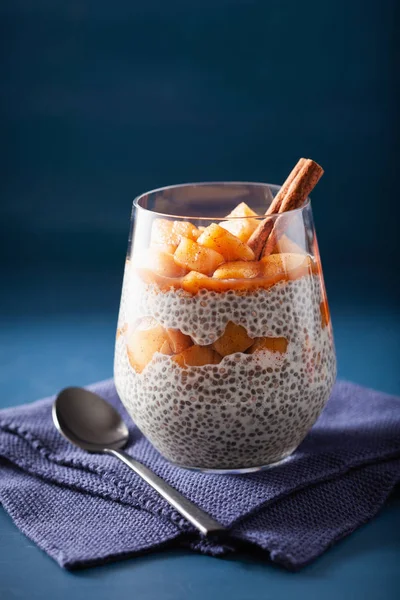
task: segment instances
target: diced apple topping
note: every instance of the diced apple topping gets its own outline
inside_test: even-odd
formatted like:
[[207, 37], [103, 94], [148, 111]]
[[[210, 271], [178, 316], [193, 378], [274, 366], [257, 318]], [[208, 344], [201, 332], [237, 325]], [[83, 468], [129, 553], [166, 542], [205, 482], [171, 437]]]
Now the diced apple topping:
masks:
[[257, 221], [252, 220], [248, 219], [236, 219], [221, 223], [221, 227], [223, 228], [235, 236], [244, 243], [247, 243], [252, 234], [255, 230], [257, 226]]
[[[203, 275], [194, 271], [190, 271], [181, 281], [182, 288], [186, 291], [194, 295], [198, 293], [200, 289], [205, 289], [209, 291], [222, 292], [232, 290], [243, 291], [247, 291], [251, 289], [257, 289], [258, 287], [262, 287], [262, 280], [253, 279], [251, 280], [244, 280], [240, 279], [234, 280], [220, 279]], [[256, 282], [253, 285], [252, 282]]]
[[285, 253], [283, 254], [272, 254], [261, 259], [263, 276], [271, 281], [271, 285], [281, 281], [286, 281], [299, 278], [305, 275], [311, 274], [312, 270], [312, 261], [310, 257], [304, 254]]
[[193, 366], [202, 366], [210, 364], [218, 364], [221, 360], [221, 356], [210, 347], [208, 346], [203, 346], [193, 345], [174, 357], [173, 360], [182, 368]]
[[254, 340], [248, 336], [245, 328], [232, 322], [228, 322], [224, 334], [217, 340], [213, 344], [213, 348], [222, 356], [226, 356], [238, 352], [243, 352], [249, 348], [253, 344]]
[[225, 263], [219, 267], [213, 274], [213, 278], [222, 279], [248, 279], [253, 278], [259, 276], [261, 270], [261, 266], [260, 262], [256, 261], [234, 261]]
[[151, 240], [152, 245], [160, 246], [165, 252], [173, 253], [177, 247], [182, 237], [185, 237], [196, 241], [201, 232], [191, 223], [186, 221], [173, 221], [166, 219], [159, 218], [154, 220], [152, 225]]
[[240, 239], [242, 242], [247, 243], [248, 240], [257, 227], [258, 221], [250, 217], [256, 217], [257, 215], [246, 203], [242, 202], [233, 209], [227, 216], [228, 221], [221, 223], [221, 227], [225, 229]]
[[240, 278], [237, 279], [233, 278], [229, 279], [216, 277], [209, 277], [191, 270], [182, 280], [175, 280], [171, 279], [172, 282], [181, 282], [181, 285], [184, 290], [192, 294], [196, 294], [202, 289], [219, 293], [231, 290], [243, 292], [247, 292], [261, 288], [267, 289], [276, 283], [269, 278], [261, 277], [256, 277], [244, 279]]
[[172, 227], [173, 234], [179, 237], [179, 242], [182, 237], [190, 238], [189, 239], [196, 241], [201, 233], [199, 229], [191, 223], [186, 221], [174, 221], [173, 228]]
[[205, 274], [212, 274], [218, 266], [224, 262], [224, 256], [211, 248], [203, 246], [187, 238], [182, 238], [174, 254], [174, 259], [177, 264], [183, 268]]
[[152, 225], [151, 238], [151, 244], [161, 246], [163, 247], [168, 246], [176, 247], [177, 243], [175, 245], [172, 232], [173, 221], [165, 219], [158, 218], [153, 221]]
[[173, 255], [166, 252], [155, 247], [151, 247], [147, 252], [142, 255], [135, 257], [134, 263], [137, 268], [149, 269], [158, 275], [165, 277], [173, 277], [171, 278], [182, 277], [189, 271], [176, 263]]
[[228, 231], [216, 224], [213, 223], [202, 232], [197, 241], [198, 244], [204, 247], [215, 251], [222, 255], [225, 261], [244, 260], [254, 260], [254, 254], [250, 247]]
[[212, 279], [204, 275], [195, 271], [190, 271], [182, 280], [182, 288], [186, 291], [194, 295], [197, 294], [200, 289], [207, 288], [207, 282]]
[[[220, 225], [213, 223], [207, 227], [202, 226], [196, 227], [187, 221], [175, 221], [162, 218], [154, 219], [150, 247], [143, 255], [133, 257], [133, 264], [137, 269], [140, 276], [145, 282], [155, 284], [163, 291], [173, 288], [181, 288], [194, 295], [201, 289], [219, 292], [231, 290], [242, 292], [247, 292], [261, 288], [267, 289], [279, 282], [293, 280], [309, 274], [319, 274], [320, 267], [304, 250], [283, 233], [270, 255], [264, 257], [259, 261], [255, 261], [253, 251], [244, 240], [256, 224], [256, 213], [242, 201], [228, 216], [228, 221]], [[237, 228], [238, 224], [242, 227], [250, 228], [245, 233]]]
[[227, 216], [227, 218], [234, 217], [256, 217], [258, 216], [256, 212], [249, 207], [245, 202], [240, 202]]
[[288, 343], [287, 339], [283, 337], [262, 337], [256, 339], [248, 352], [252, 354], [259, 351], [266, 350], [275, 353], [277, 352], [283, 354], [285, 353], [287, 349]]
[[167, 277], [160, 275], [149, 269], [137, 269], [137, 272], [141, 279], [147, 284], [155, 284], [161, 291], [166, 291], [172, 288], [177, 289], [181, 288], [182, 278], [177, 278]]
[[271, 254], [288, 253], [302, 254], [306, 254], [305, 250], [293, 241], [287, 236], [284, 233], [278, 240], [271, 253]]

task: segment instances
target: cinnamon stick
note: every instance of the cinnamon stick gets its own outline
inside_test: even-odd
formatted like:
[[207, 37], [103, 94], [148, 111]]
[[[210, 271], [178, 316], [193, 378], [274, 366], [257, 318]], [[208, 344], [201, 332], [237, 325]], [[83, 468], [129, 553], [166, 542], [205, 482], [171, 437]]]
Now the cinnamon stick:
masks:
[[[266, 213], [269, 217], [273, 214], [281, 213], [298, 208], [302, 205], [323, 174], [323, 169], [316, 163], [309, 159], [300, 159], [284, 183], [274, 200], [271, 204]], [[270, 218], [267, 218], [262, 221], [249, 239], [248, 244], [253, 251], [257, 261], [261, 257], [269, 254], [282, 233], [277, 226], [277, 222]]]
[[293, 210], [300, 207], [305, 201], [314, 187], [315, 187], [324, 172], [324, 171], [320, 165], [310, 159], [307, 159], [294, 179], [289, 186], [284, 198], [279, 209], [279, 213], [285, 212], [289, 210]]
[[[260, 258], [264, 248], [273, 228], [273, 219], [266, 219], [260, 223], [250, 238], [248, 243], [257, 258]], [[293, 169], [280, 189], [265, 213], [267, 215], [277, 214], [282, 204], [282, 202], [290, 186], [298, 174], [304, 164], [306, 159], [300, 158], [298, 162]]]
[[268, 208], [265, 214], [268, 215], [275, 214], [280, 212], [280, 208], [283, 200], [286, 195], [289, 188], [292, 183], [307, 160], [301, 157], [283, 184], [275, 197], [273, 201]]
[[[302, 167], [287, 188], [286, 193], [280, 204], [279, 213], [283, 213], [301, 207], [304, 202], [323, 174], [323, 168], [311, 159], [304, 160]], [[284, 224], [280, 223], [278, 217], [275, 222], [261, 252], [261, 257], [268, 256], [272, 251], [274, 247], [283, 233], [285, 228]]]
[[249, 247], [253, 250], [255, 256], [255, 260], [259, 260], [262, 254], [263, 250], [270, 235], [274, 226], [273, 219], [267, 218], [260, 222], [260, 223], [250, 237], [247, 243]]
[[[264, 219], [258, 226], [249, 239], [248, 244], [254, 252], [256, 259], [259, 259], [273, 228], [273, 219]], [[266, 215], [270, 215], [278, 213], [284, 198], [289, 188], [305, 162], [305, 158], [300, 158], [298, 162], [293, 169], [280, 189], [265, 213]]]

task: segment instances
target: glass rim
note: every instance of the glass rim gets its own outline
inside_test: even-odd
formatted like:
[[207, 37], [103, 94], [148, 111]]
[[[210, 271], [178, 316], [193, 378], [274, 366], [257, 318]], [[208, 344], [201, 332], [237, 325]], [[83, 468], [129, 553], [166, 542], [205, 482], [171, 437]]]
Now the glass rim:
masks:
[[[264, 187], [268, 187], [270, 190], [274, 188], [278, 191], [282, 186], [278, 184], [271, 184], [264, 182], [234, 181], [224, 181], [210, 181], [186, 183], [164, 186], [142, 193], [134, 198], [133, 203], [133, 207], [140, 210], [162, 218], [192, 220], [199, 220], [215, 222], [216, 221], [224, 221], [228, 218], [227, 216], [221, 217], [194, 216], [182, 215], [176, 215], [155, 211], [140, 205], [140, 201], [146, 196], [157, 193], [178, 188], [189, 187], [196, 187], [216, 185], [228, 185], [237, 186], [242, 185]], [[283, 213], [275, 213], [267, 217], [275, 218], [281, 215], [286, 215], [299, 213], [311, 205], [310, 197], [308, 196], [303, 204], [297, 208], [288, 210]], [[238, 216], [229, 217], [229, 219], [263, 219], [267, 216], [263, 215], [249, 216], [248, 217]]]

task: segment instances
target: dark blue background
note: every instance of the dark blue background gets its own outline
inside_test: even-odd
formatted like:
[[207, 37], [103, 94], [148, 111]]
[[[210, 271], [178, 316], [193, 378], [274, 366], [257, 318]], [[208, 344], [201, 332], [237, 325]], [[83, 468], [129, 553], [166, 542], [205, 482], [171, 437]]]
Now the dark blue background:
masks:
[[[113, 344], [132, 199], [137, 194], [158, 186], [191, 181], [224, 179], [281, 182], [301, 155], [312, 157], [323, 165], [326, 171], [312, 199], [334, 326], [340, 376], [400, 395], [399, 208], [400, 123], [400, 74], [399, 5], [398, 0], [303, 0], [172, 0], [166, 1], [44, 0], [1, 0], [0, 5], [1, 72], [0, 77], [0, 406], [30, 401], [71, 384], [81, 385], [112, 375]], [[63, 572], [14, 530], [7, 515], [1, 514], [2, 525], [0, 595], [40, 598], [51, 589], [60, 597], [87, 598], [91, 589], [99, 600], [115, 590], [144, 597], [178, 599], [216, 592], [235, 598], [293, 597], [390, 598], [398, 580], [399, 545], [395, 533], [399, 515], [398, 499], [381, 517], [295, 577], [253, 559], [228, 563], [182, 553], [151, 557], [73, 576]], [[25, 564], [26, 577], [17, 583], [18, 565]]]
[[117, 266], [125, 249], [131, 200], [136, 194], [158, 186], [189, 181], [227, 179], [281, 182], [299, 156], [310, 156], [322, 164], [327, 172], [315, 193], [314, 210], [324, 261], [333, 263], [376, 260], [378, 249], [387, 250], [382, 262], [394, 264], [398, 226], [394, 213], [398, 205], [399, 125], [399, 45], [397, 0], [308, 1], [182, 0], [159, 1], [49, 0], [3, 0], [0, 6], [2, 47], [1, 106], [2, 148], [1, 219], [6, 228], [2, 261], [35, 264], [38, 259], [89, 262], [95, 258]]

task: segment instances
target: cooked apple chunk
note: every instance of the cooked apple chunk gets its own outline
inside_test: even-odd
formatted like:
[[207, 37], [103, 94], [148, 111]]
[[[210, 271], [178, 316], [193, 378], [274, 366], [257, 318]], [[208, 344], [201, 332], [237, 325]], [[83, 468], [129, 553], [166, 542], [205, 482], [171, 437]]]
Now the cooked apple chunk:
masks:
[[262, 278], [242, 279], [228, 279], [216, 277], [209, 277], [191, 270], [182, 280], [179, 280], [183, 289], [188, 292], [194, 295], [196, 294], [202, 289], [219, 293], [231, 290], [245, 292], [257, 289], [260, 287], [265, 287], [267, 284], [270, 285], [268, 280]]
[[173, 253], [177, 247], [182, 237], [185, 237], [196, 241], [201, 232], [191, 223], [187, 221], [175, 221], [159, 218], [154, 220], [152, 225], [151, 240], [151, 245], [155, 245], [161, 247], [165, 252]]
[[260, 262], [256, 261], [235, 261], [231, 262], [227, 262], [222, 265], [214, 272], [213, 277], [219, 279], [247, 279], [256, 277], [260, 274], [261, 268]]
[[192, 271], [196, 271], [203, 274], [212, 274], [218, 266], [224, 262], [224, 256], [213, 249], [201, 245], [187, 238], [182, 238], [174, 254], [174, 259], [177, 265]]
[[312, 260], [307, 254], [283, 253], [281, 254], [272, 254], [261, 259], [262, 270], [263, 276], [271, 281], [271, 285], [281, 281], [286, 281], [300, 278], [305, 275], [311, 274], [312, 270]]
[[169, 342], [173, 354], [178, 354], [182, 352], [194, 344], [190, 336], [184, 334], [180, 331], [175, 329], [167, 329], [167, 333], [169, 337]]
[[146, 366], [151, 360], [155, 352], [159, 352], [163, 347], [163, 353], [169, 354], [171, 350], [170, 339], [168, 333], [157, 321], [150, 317], [146, 317], [141, 319], [139, 323], [132, 332], [128, 332], [127, 337], [127, 351], [130, 364], [140, 374]]
[[288, 253], [302, 254], [306, 254], [305, 250], [287, 236], [284, 233], [277, 241], [273, 249], [272, 248], [271, 254]]
[[198, 238], [197, 243], [202, 246], [215, 251], [222, 255], [225, 261], [246, 260], [254, 260], [254, 254], [248, 245], [244, 243], [237, 237], [217, 224], [213, 223], [204, 230]]
[[218, 364], [221, 360], [221, 356], [210, 347], [208, 346], [203, 346], [193, 345], [174, 357], [173, 360], [182, 368], [193, 366], [202, 366], [210, 364]]
[[190, 271], [182, 280], [182, 288], [186, 291], [194, 295], [197, 294], [200, 289], [207, 288], [207, 282], [212, 279], [204, 275], [195, 271]]
[[213, 343], [213, 347], [221, 356], [225, 356], [239, 352], [243, 352], [249, 348], [255, 340], [249, 337], [245, 328], [232, 322], [228, 322], [224, 334], [217, 340]]
[[173, 255], [162, 250], [156, 247], [151, 247], [145, 252], [135, 257], [134, 262], [136, 268], [149, 270], [161, 276], [174, 278], [181, 277], [188, 273], [188, 269], [182, 267], [175, 262]]
[[246, 203], [242, 202], [235, 207], [227, 216], [228, 221], [221, 223], [221, 227], [225, 229], [240, 239], [242, 242], [247, 243], [248, 240], [257, 227], [258, 221], [252, 217], [256, 217], [257, 215]]
[[249, 207], [245, 202], [240, 202], [227, 216], [227, 218], [234, 217], [256, 217], [258, 216], [256, 212]]

